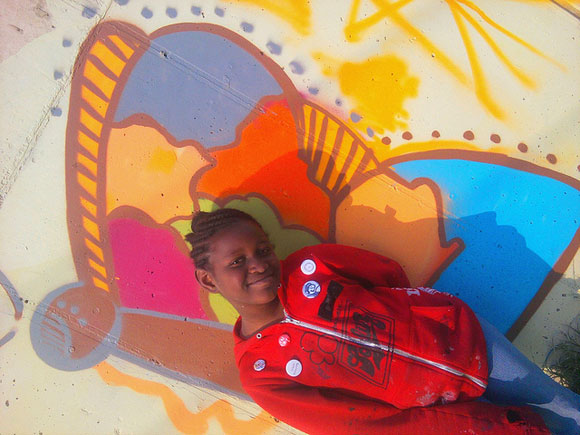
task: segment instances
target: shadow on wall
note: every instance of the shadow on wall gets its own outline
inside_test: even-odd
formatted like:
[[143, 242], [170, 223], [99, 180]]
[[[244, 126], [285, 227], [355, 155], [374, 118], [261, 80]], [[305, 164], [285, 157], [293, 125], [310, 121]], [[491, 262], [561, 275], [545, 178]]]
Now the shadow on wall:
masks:
[[445, 219], [445, 225], [449, 232], [462, 239], [466, 248], [450, 266], [441, 275], [434, 286], [447, 292], [457, 295], [480, 313], [485, 313], [486, 318], [504, 332], [509, 330], [530, 302], [530, 296], [534, 296], [534, 290], [540, 288], [548, 276], [552, 269], [539, 255], [527, 247], [525, 238], [511, 225], [498, 225], [496, 212], [486, 212], [481, 214], [455, 219]]
[[[402, 259], [401, 252], [410, 241], [404, 236], [408, 234], [430, 234], [430, 229], [437, 227], [437, 219], [423, 219], [410, 222], [401, 222], [388, 216], [394, 216], [394, 210], [389, 210], [384, 214], [378, 213], [375, 208], [351, 205], [349, 213], [355, 220], [376, 231], [376, 237], [372, 239], [359, 236], [358, 240], [349, 240], [348, 244], [379, 252], [390, 253], [391, 257], [397, 257], [410, 277], [412, 285], [426, 285], [455, 295], [468, 303], [474, 310], [506, 332], [520, 316], [552, 270], [551, 266], [527, 246], [524, 237], [512, 226], [497, 224], [496, 212], [488, 212], [459, 219], [443, 219], [443, 224], [448, 234], [455, 234], [445, 249], [438, 245], [438, 239], [415, 237], [414, 241], [420, 240], [419, 245], [412, 250], [413, 257]], [[439, 269], [430, 261], [427, 265], [433, 274], [425, 281], [413, 280], [414, 271], [422, 264], [421, 250], [425, 252], [425, 258], [434, 256], [428, 254], [430, 248], [438, 250], [442, 260]], [[388, 236], [382, 237], [383, 227], [376, 224], [389, 225]], [[397, 234], [403, 236], [397, 240]]]
[[445, 270], [434, 284], [435, 287], [461, 297], [509, 337], [513, 338], [537, 308], [555, 283], [565, 271], [578, 249], [579, 237], [580, 194], [577, 180], [524, 162], [493, 155], [484, 156], [478, 161], [471, 153], [455, 153], [460, 159], [455, 159], [452, 153], [443, 152], [431, 160], [424, 155], [413, 161], [396, 163], [392, 166], [401, 176], [411, 178], [424, 177], [434, 181], [441, 190], [445, 205], [445, 230], [448, 237], [461, 239], [466, 247], [459, 257]]

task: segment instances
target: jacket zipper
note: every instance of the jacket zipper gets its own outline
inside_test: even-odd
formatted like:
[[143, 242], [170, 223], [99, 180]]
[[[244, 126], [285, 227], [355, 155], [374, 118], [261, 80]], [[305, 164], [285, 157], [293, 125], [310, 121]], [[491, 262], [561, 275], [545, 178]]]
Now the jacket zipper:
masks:
[[466, 378], [480, 387], [485, 389], [488, 384], [480, 379], [449, 366], [433, 361], [427, 359], [384, 344], [371, 342], [336, 331], [298, 320], [293, 318], [284, 310], [285, 319], [280, 322], [298, 326], [343, 340], [363, 346], [381, 350], [385, 352], [391, 352], [396, 355], [434, 367], [457, 376]]

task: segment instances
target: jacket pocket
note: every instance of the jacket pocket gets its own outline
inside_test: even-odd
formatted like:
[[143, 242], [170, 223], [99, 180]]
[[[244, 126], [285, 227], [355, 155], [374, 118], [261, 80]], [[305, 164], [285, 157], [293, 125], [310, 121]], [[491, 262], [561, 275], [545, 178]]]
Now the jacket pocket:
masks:
[[455, 306], [450, 304], [441, 306], [411, 306], [411, 313], [410, 336], [411, 345], [423, 356], [434, 356], [438, 359], [446, 359], [454, 349], [452, 343], [456, 325], [457, 314]]

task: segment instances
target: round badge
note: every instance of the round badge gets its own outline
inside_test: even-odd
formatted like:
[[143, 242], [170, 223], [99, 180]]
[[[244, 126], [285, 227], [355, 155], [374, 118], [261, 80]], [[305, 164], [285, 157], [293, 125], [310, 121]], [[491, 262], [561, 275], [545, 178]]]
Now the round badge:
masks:
[[309, 275], [313, 274], [316, 270], [316, 265], [314, 261], [310, 259], [307, 259], [302, 262], [300, 267], [303, 274], [308, 275]]
[[289, 376], [293, 377], [297, 377], [302, 371], [302, 365], [300, 361], [296, 359], [291, 359], [286, 365], [286, 371]]
[[279, 336], [278, 342], [281, 347], [286, 347], [290, 342], [290, 336], [287, 334], [283, 334]]
[[302, 291], [304, 296], [308, 298], [313, 298], [317, 297], [321, 290], [320, 284], [318, 282], [314, 281], [307, 281], [303, 286]]
[[266, 363], [265, 360], [261, 359], [254, 361], [254, 370], [257, 371], [261, 371], [266, 367]]

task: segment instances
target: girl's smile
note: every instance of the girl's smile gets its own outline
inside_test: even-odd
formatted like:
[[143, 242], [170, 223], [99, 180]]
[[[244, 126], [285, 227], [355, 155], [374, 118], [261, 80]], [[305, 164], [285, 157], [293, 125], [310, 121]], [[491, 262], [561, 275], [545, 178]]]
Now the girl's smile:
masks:
[[271, 283], [274, 279], [274, 274], [272, 273], [265, 276], [259, 278], [254, 281], [248, 283], [248, 285], [259, 286], [270, 285]]

